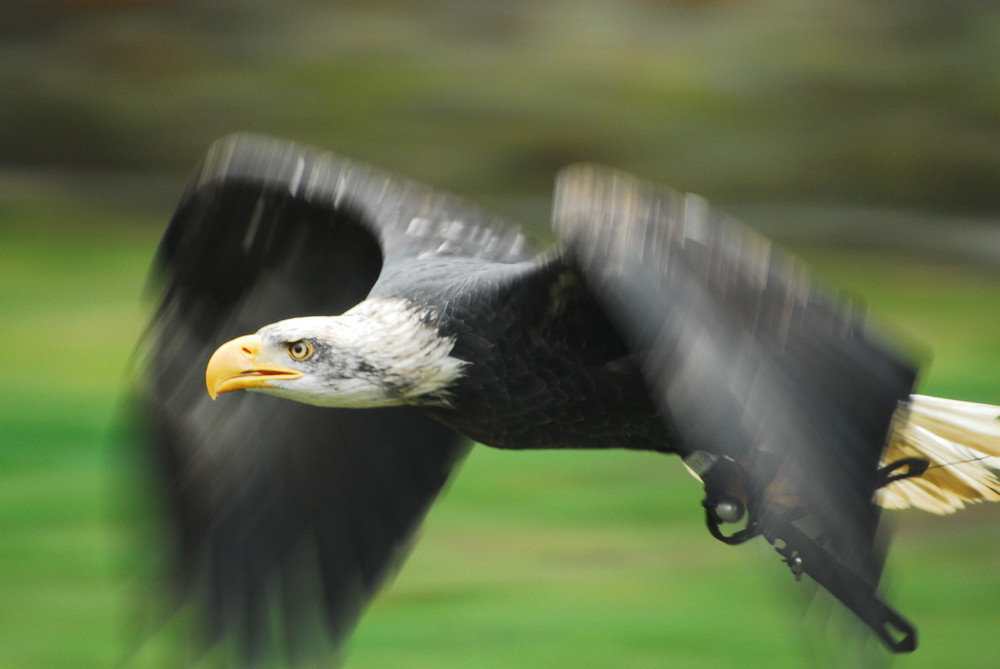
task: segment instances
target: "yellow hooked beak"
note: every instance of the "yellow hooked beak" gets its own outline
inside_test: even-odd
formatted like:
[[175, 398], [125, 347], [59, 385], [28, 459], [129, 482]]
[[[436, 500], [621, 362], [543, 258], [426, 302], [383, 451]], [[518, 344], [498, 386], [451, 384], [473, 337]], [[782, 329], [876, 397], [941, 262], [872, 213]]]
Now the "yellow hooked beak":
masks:
[[303, 376], [303, 372], [278, 366], [258, 362], [257, 357], [262, 342], [257, 335], [246, 335], [227, 342], [218, 348], [209, 360], [206, 371], [206, 383], [210, 396], [214, 400], [218, 394], [244, 389], [248, 389], [268, 386], [270, 381], [276, 379], [294, 379]]

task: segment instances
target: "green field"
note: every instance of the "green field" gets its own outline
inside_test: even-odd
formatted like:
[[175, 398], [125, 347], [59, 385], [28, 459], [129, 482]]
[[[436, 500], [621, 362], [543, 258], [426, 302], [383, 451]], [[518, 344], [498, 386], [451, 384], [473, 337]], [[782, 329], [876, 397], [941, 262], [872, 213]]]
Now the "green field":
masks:
[[[822, 602], [808, 611], [801, 590], [762, 542], [731, 549], [712, 540], [701, 525], [699, 488], [673, 458], [633, 453], [510, 453], [478, 448], [429, 517], [422, 539], [399, 577], [374, 604], [351, 643], [348, 668], [662, 667], [807, 666], [860, 666], [852, 650], [822, 643], [823, 622], [802, 626], [803, 618], [823, 620]], [[0, 425], [0, 669], [176, 665], [176, 658], [155, 662], [163, 649], [139, 653], [144, 661], [124, 661], [135, 646], [142, 566], [150, 551], [139, 530], [150, 522], [125, 446], [117, 442], [115, 427], [129, 361], [149, 306], [142, 298], [144, 279], [165, 212], [135, 211], [99, 203], [77, 192], [29, 192], [0, 199], [3, 235], [0, 244], [0, 364], [6, 379]], [[795, 248], [831, 281], [864, 298], [915, 347], [935, 354], [921, 390], [1000, 404], [998, 328], [1000, 272], [918, 255], [797, 243]], [[920, 626], [922, 647], [915, 655], [894, 660], [897, 667], [979, 668], [992, 648], [1000, 586], [995, 557], [1000, 551], [1000, 508], [980, 508], [946, 519], [908, 512], [890, 514], [899, 526], [888, 575], [892, 600]]]

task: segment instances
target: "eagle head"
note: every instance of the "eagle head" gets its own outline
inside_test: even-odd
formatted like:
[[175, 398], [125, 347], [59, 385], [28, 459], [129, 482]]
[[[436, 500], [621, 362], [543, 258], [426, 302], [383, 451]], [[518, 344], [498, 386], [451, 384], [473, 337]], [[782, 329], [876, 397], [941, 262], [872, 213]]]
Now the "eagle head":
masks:
[[450, 356], [455, 338], [442, 336], [421, 311], [402, 299], [369, 299], [339, 316], [315, 316], [289, 319], [265, 326], [253, 334], [238, 337], [220, 346], [211, 357], [206, 368], [206, 383], [212, 399], [223, 393], [239, 390], [256, 391], [319, 406], [353, 408], [392, 406], [407, 404], [447, 404], [448, 388], [460, 375], [464, 362]]

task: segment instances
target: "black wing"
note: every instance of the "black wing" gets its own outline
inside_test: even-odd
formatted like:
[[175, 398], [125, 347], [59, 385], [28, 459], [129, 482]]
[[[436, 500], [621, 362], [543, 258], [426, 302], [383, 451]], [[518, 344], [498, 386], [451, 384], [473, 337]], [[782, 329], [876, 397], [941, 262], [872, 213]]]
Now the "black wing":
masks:
[[243, 392], [212, 403], [204, 386], [204, 367], [213, 350], [227, 340], [287, 317], [340, 313], [365, 298], [386, 263], [411, 255], [462, 255], [502, 261], [523, 259], [531, 250], [514, 226], [487, 216], [452, 198], [318, 151], [260, 137], [236, 136], [214, 145], [179, 204], [162, 241], [155, 271], [165, 290], [145, 344], [148, 361], [142, 401], [150, 435], [165, 476], [166, 497], [175, 521], [178, 575], [185, 592], [208, 611], [212, 638], [233, 637], [252, 653], [265, 641], [308, 628], [306, 612], [323, 611], [336, 642], [351, 629], [364, 605], [404, 551], [427, 508], [468, 446], [452, 432], [410, 409], [350, 411], [316, 408]]
[[752, 521], [797, 569], [803, 569], [857, 612], [890, 645], [904, 651], [913, 642], [912, 629], [874, 598], [882, 563], [874, 549], [878, 512], [872, 503], [879, 461], [897, 404], [907, 399], [915, 379], [915, 368], [890, 351], [856, 308], [817, 285], [804, 268], [774, 248], [765, 239], [712, 211], [701, 198], [668, 192], [612, 170], [586, 165], [566, 169], [558, 180], [554, 221], [597, 301], [634, 346], [645, 353], [643, 373], [659, 407], [677, 436], [680, 453], [707, 464], [723, 460], [743, 481], [724, 481], [722, 487], [747, 488]]

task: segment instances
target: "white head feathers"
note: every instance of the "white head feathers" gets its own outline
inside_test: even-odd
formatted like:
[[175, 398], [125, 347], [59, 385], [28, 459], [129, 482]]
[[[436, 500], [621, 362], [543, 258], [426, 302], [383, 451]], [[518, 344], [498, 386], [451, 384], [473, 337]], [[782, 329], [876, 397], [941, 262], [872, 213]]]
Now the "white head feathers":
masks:
[[441, 337], [434, 326], [424, 321], [424, 312], [403, 299], [368, 299], [340, 316], [317, 316], [288, 319], [261, 328], [258, 332], [264, 346], [271, 351], [286, 351], [289, 345], [298, 341], [310, 342], [312, 353], [295, 365], [305, 374], [300, 378], [287, 381], [275, 381], [259, 391], [319, 406], [357, 408], [411, 404], [447, 404], [447, 386], [459, 377], [465, 362], [450, 356], [455, 338]]

